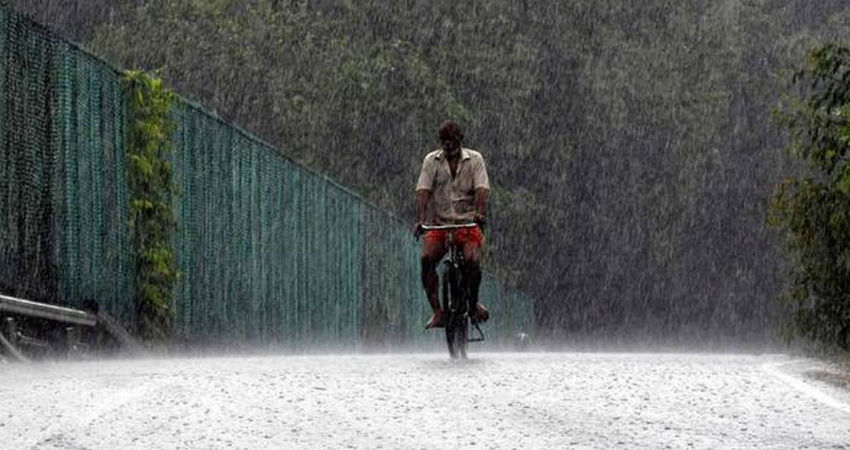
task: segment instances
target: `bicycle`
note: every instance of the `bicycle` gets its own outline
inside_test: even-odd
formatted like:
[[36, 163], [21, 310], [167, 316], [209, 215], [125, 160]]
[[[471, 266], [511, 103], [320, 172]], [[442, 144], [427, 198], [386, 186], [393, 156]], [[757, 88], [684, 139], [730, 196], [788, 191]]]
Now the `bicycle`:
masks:
[[[438, 230], [445, 230], [450, 231], [446, 243], [447, 250], [444, 262], [445, 268], [440, 277], [440, 289], [445, 317], [445, 323], [446, 341], [451, 359], [467, 359], [467, 343], [485, 341], [485, 336], [478, 323], [476, 314], [469, 314], [476, 310], [477, 299], [473, 298], [463, 276], [463, 266], [465, 262], [463, 250], [455, 242], [454, 231], [459, 229], [477, 227], [477, 223], [465, 223], [467, 224], [444, 225], [422, 225], [423, 231]], [[470, 339], [469, 336], [470, 324], [479, 335]]]

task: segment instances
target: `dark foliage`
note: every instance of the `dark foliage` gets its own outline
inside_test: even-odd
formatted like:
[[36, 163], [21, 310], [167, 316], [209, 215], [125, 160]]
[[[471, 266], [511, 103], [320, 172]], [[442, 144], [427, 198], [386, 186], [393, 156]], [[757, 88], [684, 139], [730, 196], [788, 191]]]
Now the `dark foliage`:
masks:
[[779, 185], [772, 206], [772, 222], [786, 232], [787, 244], [794, 263], [791, 273], [792, 284], [786, 295], [792, 312], [787, 328], [789, 338], [798, 335], [827, 346], [850, 350], [850, 158], [850, 48], [827, 44], [810, 51], [804, 68], [794, 77], [804, 88], [803, 100], [790, 103], [782, 115], [792, 135], [791, 154], [805, 162], [809, 170], [796, 178], [789, 178]]

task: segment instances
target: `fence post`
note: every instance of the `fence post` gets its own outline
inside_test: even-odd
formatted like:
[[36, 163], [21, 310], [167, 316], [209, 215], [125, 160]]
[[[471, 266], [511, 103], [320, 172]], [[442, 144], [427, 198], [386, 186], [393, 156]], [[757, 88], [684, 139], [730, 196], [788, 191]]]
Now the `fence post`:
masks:
[[5, 322], [5, 329], [7, 336], [7, 340], [13, 345], [17, 345], [17, 332], [15, 319], [12, 317], [6, 317]]
[[73, 357], [77, 350], [78, 344], [80, 340], [80, 331], [79, 327], [68, 326], [70, 327], [66, 327], [66, 334], [67, 356], [69, 359]]

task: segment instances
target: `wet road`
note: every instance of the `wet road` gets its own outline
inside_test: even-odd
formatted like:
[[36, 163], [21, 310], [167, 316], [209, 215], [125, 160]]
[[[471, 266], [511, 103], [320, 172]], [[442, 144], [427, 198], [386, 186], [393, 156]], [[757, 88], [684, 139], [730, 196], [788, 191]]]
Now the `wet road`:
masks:
[[821, 363], [782, 356], [657, 354], [477, 353], [469, 362], [453, 363], [441, 354], [358, 356], [281, 356], [58, 363], [0, 366], [0, 449], [264, 449], [366, 448], [407, 449], [463, 448], [498, 449], [611, 448], [850, 449], [850, 394], [801, 375]]

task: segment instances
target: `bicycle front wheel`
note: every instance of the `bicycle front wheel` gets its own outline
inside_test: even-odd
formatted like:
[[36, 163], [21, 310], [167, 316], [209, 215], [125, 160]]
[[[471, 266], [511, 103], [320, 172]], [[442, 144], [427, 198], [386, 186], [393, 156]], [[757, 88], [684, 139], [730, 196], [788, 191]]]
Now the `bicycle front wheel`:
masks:
[[443, 277], [443, 284], [442, 289], [444, 310], [447, 315], [445, 326], [447, 345], [451, 359], [467, 359], [468, 323], [466, 300], [462, 289], [460, 277], [458, 271], [450, 268]]

